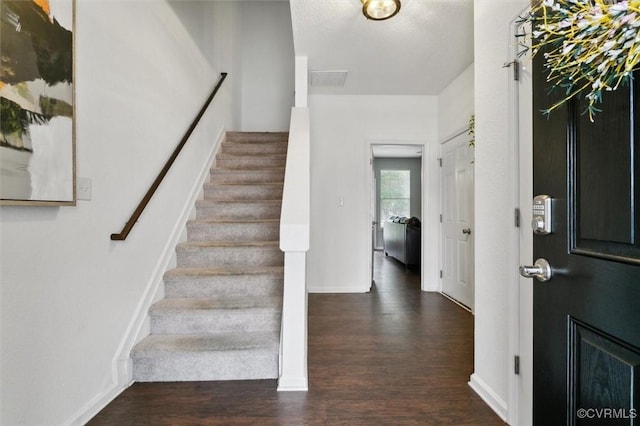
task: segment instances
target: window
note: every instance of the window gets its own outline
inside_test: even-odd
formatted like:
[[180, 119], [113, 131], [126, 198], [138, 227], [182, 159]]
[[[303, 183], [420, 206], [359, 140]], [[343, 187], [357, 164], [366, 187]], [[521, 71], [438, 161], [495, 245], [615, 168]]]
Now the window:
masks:
[[391, 216], [410, 216], [410, 170], [380, 170], [380, 226], [384, 227], [385, 222], [388, 222]]

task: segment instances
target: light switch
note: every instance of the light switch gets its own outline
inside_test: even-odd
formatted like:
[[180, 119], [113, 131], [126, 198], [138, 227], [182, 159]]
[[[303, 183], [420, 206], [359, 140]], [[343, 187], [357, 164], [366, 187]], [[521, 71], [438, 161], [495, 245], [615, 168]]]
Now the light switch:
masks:
[[338, 202], [338, 207], [344, 207], [344, 197], [342, 196], [340, 196]]
[[77, 194], [77, 199], [80, 200], [87, 200], [87, 201], [91, 200], [92, 187], [91, 183], [91, 179], [87, 178], [77, 177], [77, 186], [76, 190]]

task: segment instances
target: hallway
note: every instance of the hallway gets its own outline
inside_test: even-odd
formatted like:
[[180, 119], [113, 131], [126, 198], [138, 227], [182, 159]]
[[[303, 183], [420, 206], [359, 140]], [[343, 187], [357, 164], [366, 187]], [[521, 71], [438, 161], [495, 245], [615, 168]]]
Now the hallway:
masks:
[[420, 273], [405, 270], [403, 265], [376, 251], [375, 284], [369, 294], [309, 294], [309, 393], [277, 393], [274, 380], [236, 382], [136, 383], [124, 392], [88, 424], [95, 425], [191, 425], [195, 424], [318, 425], [443, 425], [497, 425], [504, 424], [466, 384], [473, 370], [473, 316], [439, 294], [420, 292]]

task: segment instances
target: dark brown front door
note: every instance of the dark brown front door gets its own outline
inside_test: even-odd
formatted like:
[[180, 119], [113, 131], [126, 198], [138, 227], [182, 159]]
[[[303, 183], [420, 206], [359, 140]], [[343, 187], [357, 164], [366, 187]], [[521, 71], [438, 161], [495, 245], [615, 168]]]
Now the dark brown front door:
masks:
[[551, 280], [545, 283], [534, 280], [534, 425], [591, 425], [640, 424], [639, 400], [640, 378], [640, 191], [638, 100], [640, 83], [605, 94], [601, 111], [592, 124], [584, 114], [584, 105], [578, 101], [544, 116], [540, 111], [550, 106], [553, 97], [562, 94], [560, 89], [550, 95], [541, 55], [537, 55], [533, 67], [534, 107], [534, 194], [552, 196], [552, 234], [534, 236], [534, 257], [547, 259], [554, 271]]

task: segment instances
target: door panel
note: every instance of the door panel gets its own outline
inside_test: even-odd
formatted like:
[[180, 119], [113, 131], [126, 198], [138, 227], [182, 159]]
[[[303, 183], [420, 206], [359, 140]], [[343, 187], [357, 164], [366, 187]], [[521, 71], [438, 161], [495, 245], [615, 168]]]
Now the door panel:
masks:
[[570, 418], [569, 425], [577, 424], [582, 420], [587, 421], [591, 417], [597, 417], [600, 412], [604, 421], [605, 410], [611, 409], [610, 420], [617, 421], [623, 424], [634, 416], [638, 401], [637, 393], [640, 369], [640, 352], [611, 336], [603, 333], [573, 318], [569, 318], [570, 355], [569, 360], [569, 388], [575, 390], [569, 394], [570, 412], [575, 412], [577, 419]]
[[551, 235], [534, 235], [534, 259], [546, 258], [552, 266], [553, 276], [548, 283], [533, 281], [534, 307], [534, 425], [635, 424], [638, 406], [640, 351], [640, 251], [638, 245], [638, 186], [637, 87], [632, 86], [605, 94], [602, 110], [592, 124], [583, 113], [585, 107], [577, 102], [553, 111], [548, 118], [540, 112], [553, 103], [554, 92], [549, 93], [540, 54], [534, 60], [533, 74], [534, 176], [534, 195], [547, 194], [553, 198], [553, 222]]
[[576, 220], [572, 223], [571, 232], [572, 253], [615, 259], [636, 263], [640, 255], [637, 244], [637, 189], [635, 171], [636, 157], [632, 124], [634, 112], [632, 92], [633, 87], [622, 87], [612, 96], [605, 97], [603, 106], [608, 121], [599, 120], [591, 124], [586, 116], [575, 115], [573, 120], [576, 124], [569, 139], [569, 154], [574, 166], [570, 183], [571, 203]]

